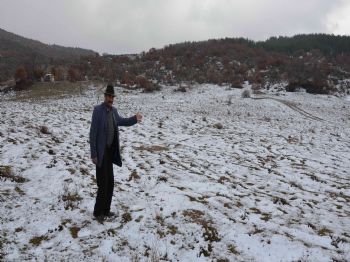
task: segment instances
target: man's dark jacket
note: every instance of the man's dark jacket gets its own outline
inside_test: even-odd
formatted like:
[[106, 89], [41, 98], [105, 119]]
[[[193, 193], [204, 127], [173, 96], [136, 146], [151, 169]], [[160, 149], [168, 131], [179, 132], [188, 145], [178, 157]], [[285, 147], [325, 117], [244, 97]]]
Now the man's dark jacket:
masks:
[[[105, 149], [107, 141], [107, 106], [103, 101], [103, 103], [94, 107], [94, 108], [90, 130], [90, 140], [91, 158], [97, 157], [98, 161], [97, 164], [100, 168], [101, 166]], [[116, 140], [114, 144], [116, 147], [114, 151], [113, 163], [119, 166], [122, 166], [120, 151], [119, 138], [119, 133], [118, 126], [131, 126], [137, 123], [136, 115], [132, 117], [128, 118], [124, 118], [119, 115], [117, 109], [114, 107], [112, 107], [113, 118], [114, 122], [115, 132], [115, 138]]]

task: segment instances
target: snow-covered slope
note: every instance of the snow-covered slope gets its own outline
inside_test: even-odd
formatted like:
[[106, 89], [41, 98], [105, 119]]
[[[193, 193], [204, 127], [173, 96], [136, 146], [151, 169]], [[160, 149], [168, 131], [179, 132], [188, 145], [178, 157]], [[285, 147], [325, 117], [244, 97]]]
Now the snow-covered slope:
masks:
[[118, 95], [116, 103], [121, 115], [130, 116], [139, 111], [144, 115], [143, 123], [127, 128], [121, 128], [123, 168], [114, 167], [115, 188], [111, 211], [118, 211], [118, 217], [101, 224], [91, 218], [96, 188], [94, 167], [90, 161], [88, 138], [92, 108], [97, 102], [96, 90], [92, 86], [84, 95], [54, 100], [17, 102], [1, 97], [0, 116], [0, 213], [0, 258], [6, 261], [33, 260], [97, 261], [103, 259], [107, 261], [292, 261], [350, 261], [350, 102], [335, 97], [295, 93], [282, 96], [264, 95], [263, 99], [241, 98], [241, 90], [203, 84], [184, 93], [174, 91], [174, 87], [165, 87], [160, 92], [148, 94], [117, 89]]

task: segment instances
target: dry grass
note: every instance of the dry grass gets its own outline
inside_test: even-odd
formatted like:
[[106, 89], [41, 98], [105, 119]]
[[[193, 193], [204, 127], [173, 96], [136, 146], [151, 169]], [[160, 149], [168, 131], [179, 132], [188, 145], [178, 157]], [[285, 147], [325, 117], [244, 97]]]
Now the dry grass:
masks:
[[197, 198], [189, 195], [186, 195], [189, 199], [191, 202], [198, 202], [204, 204], [208, 204], [208, 201], [205, 199], [208, 198], [204, 196], [198, 197]]
[[16, 185], [15, 190], [18, 194], [22, 196], [25, 195], [25, 192], [18, 187]]
[[47, 236], [44, 235], [40, 236], [34, 237], [30, 239], [29, 243], [35, 246], [39, 246], [43, 240], [47, 240], [48, 238]]
[[140, 177], [137, 173], [136, 170], [133, 170], [133, 171], [130, 175], [127, 181], [129, 182], [133, 180], [135, 181], [139, 179], [140, 179]]
[[157, 145], [146, 147], [142, 145], [143, 146], [137, 147], [134, 148], [137, 150], [144, 151], [148, 151], [152, 153], [157, 152], [164, 151], [168, 151], [169, 149], [168, 147]]
[[129, 222], [132, 221], [132, 217], [130, 213], [129, 212], [125, 212], [122, 216], [122, 221], [124, 224]]
[[65, 184], [64, 187], [64, 193], [61, 197], [64, 203], [64, 207], [67, 211], [68, 209], [72, 210], [78, 208], [78, 205], [82, 199], [78, 193], [76, 188], [74, 192], [72, 192], [70, 191], [67, 184]]
[[260, 219], [265, 221], [265, 222], [269, 221], [272, 217], [272, 215], [267, 213], [262, 213]]
[[206, 257], [210, 256], [211, 253], [213, 249], [212, 244], [212, 242], [219, 242], [221, 241], [221, 237], [219, 235], [217, 230], [214, 226], [213, 222], [210, 220], [204, 218], [204, 214], [201, 210], [187, 209], [189, 210], [184, 210], [182, 213], [184, 217], [190, 218], [190, 222], [198, 224], [198, 225], [202, 226], [203, 232], [202, 236], [205, 241], [209, 243], [208, 244], [206, 248], [202, 247], [200, 249], [199, 256], [203, 255]]
[[23, 177], [14, 175], [12, 171], [12, 170], [11, 166], [0, 166], [0, 178], [2, 178], [4, 180], [10, 180], [11, 182], [22, 183], [29, 181], [29, 180]]
[[174, 235], [178, 233], [178, 227], [174, 225], [169, 225], [167, 226], [168, 228], [168, 233], [171, 233], [169, 234]]
[[332, 234], [333, 232], [333, 231], [324, 227], [321, 229], [317, 231], [318, 235], [322, 236], [326, 236]]
[[191, 218], [193, 222], [200, 220], [204, 216], [204, 212], [203, 212], [199, 210], [191, 209], [187, 209], [182, 212], [183, 216]]
[[237, 247], [234, 245], [232, 244], [228, 246], [228, 250], [231, 251], [229, 252], [235, 255], [240, 255], [240, 253], [241, 252], [237, 251]]
[[76, 95], [80, 94], [86, 89], [90, 82], [75, 82], [77, 83], [68, 82], [62, 81], [64, 82], [53, 82], [55, 83], [41, 82], [35, 83], [29, 88], [22, 92], [16, 92], [16, 96], [12, 99], [16, 101], [36, 100], [49, 99], [53, 99], [64, 98], [65, 96]]
[[80, 228], [78, 227], [71, 227], [70, 230], [71, 235], [73, 238], [77, 238], [78, 237], [78, 233], [80, 230]]
[[230, 179], [224, 176], [222, 176], [218, 179], [218, 183], [223, 184], [225, 184], [225, 182], [230, 182]]

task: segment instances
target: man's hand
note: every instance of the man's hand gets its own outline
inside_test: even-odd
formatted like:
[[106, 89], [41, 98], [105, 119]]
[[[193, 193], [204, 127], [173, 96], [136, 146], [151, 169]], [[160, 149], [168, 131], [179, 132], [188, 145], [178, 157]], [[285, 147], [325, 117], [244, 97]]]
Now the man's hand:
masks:
[[97, 158], [97, 157], [93, 158], [92, 159], [93, 164], [97, 165], [97, 161], [98, 163]]
[[138, 124], [140, 121], [141, 123], [142, 118], [143, 118], [141, 114], [138, 112], [137, 112], [136, 116]]

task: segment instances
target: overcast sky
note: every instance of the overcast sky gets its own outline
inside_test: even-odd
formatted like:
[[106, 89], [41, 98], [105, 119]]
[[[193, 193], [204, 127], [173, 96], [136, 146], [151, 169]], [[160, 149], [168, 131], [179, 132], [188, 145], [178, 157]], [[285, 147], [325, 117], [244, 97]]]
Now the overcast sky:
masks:
[[148, 50], [153, 47], [159, 48], [172, 43], [228, 37], [244, 37], [256, 40], [264, 40], [271, 36], [289, 36], [300, 33], [329, 33], [350, 35], [350, 0], [124, 0], [16, 0], [0, 0], [0, 28], [20, 35], [47, 43], [92, 49], [101, 53], [105, 52], [113, 54], [132, 53], [137, 53]]

